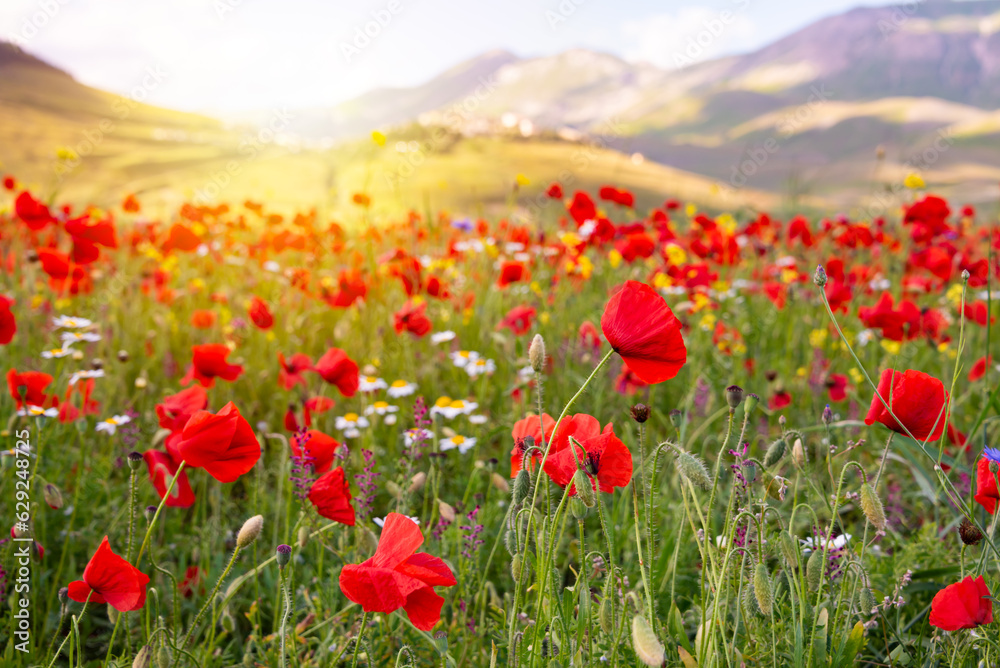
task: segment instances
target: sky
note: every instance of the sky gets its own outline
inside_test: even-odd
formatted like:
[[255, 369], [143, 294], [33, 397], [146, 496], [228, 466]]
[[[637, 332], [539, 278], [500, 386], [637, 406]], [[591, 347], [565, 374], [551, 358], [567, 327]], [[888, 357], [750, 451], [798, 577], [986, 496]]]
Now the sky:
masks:
[[65, 70], [87, 85], [127, 95], [140, 87], [147, 102], [170, 108], [221, 115], [277, 109], [332, 106], [379, 86], [414, 86], [461, 62], [491, 49], [505, 49], [523, 57], [551, 55], [575, 47], [612, 53], [632, 62], [649, 62], [668, 69], [677, 66], [677, 55], [696, 40], [707, 46], [693, 52], [698, 60], [749, 51], [770, 43], [818, 19], [856, 6], [862, 0], [708, 0], [697, 3], [679, 0], [1, 0], [0, 5], [0, 39], [15, 42], [26, 51]]

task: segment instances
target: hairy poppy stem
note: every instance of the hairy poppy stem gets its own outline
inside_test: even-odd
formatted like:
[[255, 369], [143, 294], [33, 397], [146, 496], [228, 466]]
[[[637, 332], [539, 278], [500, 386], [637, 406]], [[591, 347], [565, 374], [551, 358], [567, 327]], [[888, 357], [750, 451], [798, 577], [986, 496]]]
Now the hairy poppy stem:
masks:
[[199, 611], [180, 646], [182, 648], [187, 646], [199, 624], [207, 609], [214, 599], [223, 582], [232, 568], [241, 549], [239, 543], [235, 548], [231, 557], [225, 569], [217, 581], [212, 591]]
[[369, 618], [369, 614], [366, 610], [363, 614], [357, 638], [355, 640], [352, 663], [352, 668], [356, 668], [359, 654], [359, 650]]
[[135, 561], [133, 565], [137, 567], [141, 561], [142, 556], [149, 542], [155, 524], [180, 475], [186, 467], [186, 461], [182, 460], [165, 491], [160, 503], [157, 508], [153, 517], [150, 521], [142, 543]]
[[[63, 640], [47, 667], [48, 668], [52, 668], [63, 649], [66, 643], [72, 635], [72, 628]], [[90, 598], [94, 591], [92, 591], [88, 596], [80, 613], [79, 618], [81, 618], [86, 611]]]

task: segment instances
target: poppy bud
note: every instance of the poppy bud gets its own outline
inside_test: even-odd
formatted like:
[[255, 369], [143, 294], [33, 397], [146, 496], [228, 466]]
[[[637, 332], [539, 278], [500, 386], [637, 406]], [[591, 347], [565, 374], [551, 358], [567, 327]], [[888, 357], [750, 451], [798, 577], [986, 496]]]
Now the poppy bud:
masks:
[[155, 516], [158, 507], [150, 505], [144, 509], [144, 515], [148, 523], [152, 521]]
[[145, 645], [140, 648], [135, 657], [132, 664], [132, 668], [149, 668], [152, 664], [153, 656], [152, 649], [149, 645]]
[[491, 476], [491, 481], [494, 486], [501, 492], [505, 494], [510, 492], [510, 485], [506, 478], [495, 472], [493, 472]]
[[30, 537], [30, 529], [21, 523], [17, 523], [19, 524], [15, 524], [13, 531], [14, 537], [19, 539], [26, 538]]
[[787, 419], [784, 415], [780, 415], [778, 419], [779, 427], [783, 430], [785, 426], [787, 423]]
[[746, 395], [744, 403], [744, 413], [749, 416], [757, 406], [759, 402], [759, 397], [756, 393], [751, 393]]
[[663, 664], [665, 657], [664, 647], [659, 641], [643, 615], [637, 615], [633, 618], [632, 627], [632, 637], [634, 650], [640, 661], [647, 666], [657, 667]]
[[786, 441], [782, 438], [778, 438], [767, 449], [763, 462], [764, 466], [770, 468], [779, 462], [785, 454], [786, 448]]
[[736, 385], [731, 385], [725, 389], [725, 398], [731, 410], [735, 410], [742, 402], [744, 397], [744, 389]]
[[304, 526], [300, 527], [297, 538], [297, 542], [300, 548], [304, 548], [308, 544], [308, 540], [310, 536], [309, 530]]
[[810, 591], [816, 591], [819, 586], [824, 564], [822, 555], [820, 549], [814, 549], [807, 560], [806, 575], [806, 582]]
[[600, 626], [605, 633], [609, 635], [613, 635], [615, 628], [615, 620], [617, 613], [617, 607], [615, 597], [614, 576], [609, 574], [603, 591], [601, 604], [598, 613]]
[[770, 616], [772, 609], [772, 598], [771, 583], [765, 563], [759, 563], [756, 568], [753, 580], [753, 587], [755, 598], [762, 613], [766, 616]]
[[512, 559], [511, 566], [511, 572], [513, 577], [515, 581], [519, 581], [521, 577], [522, 569], [522, 558], [520, 554], [514, 554]]
[[44, 488], [43, 495], [46, 503], [53, 509], [58, 510], [63, 506], [63, 498], [58, 487], [49, 482]]
[[633, 406], [630, 410], [631, 416], [634, 421], [641, 424], [648, 420], [650, 413], [650, 408], [644, 404], [640, 403]]
[[880, 531], [884, 530], [886, 526], [886, 517], [884, 511], [883, 504], [870, 484], [866, 483], [861, 485], [860, 498], [861, 507], [868, 521]]
[[990, 460], [988, 466], [990, 473], [997, 474], [1000, 469], [1000, 464], [994, 461]]
[[129, 355], [128, 351], [124, 350], [118, 350], [117, 357], [120, 362], [127, 362], [129, 359]]
[[504, 544], [510, 555], [514, 555], [518, 553], [517, 536], [516, 532], [512, 529], [508, 529], [504, 535]]
[[135, 451], [131, 451], [127, 456], [127, 460], [129, 467], [131, 471], [137, 471], [144, 461], [143, 455], [140, 453]]
[[684, 477], [694, 485], [706, 491], [712, 487], [712, 481], [709, 473], [704, 463], [696, 456], [686, 451], [682, 451], [677, 455], [676, 464], [679, 471]]
[[874, 609], [876, 606], [876, 602], [873, 594], [868, 587], [862, 587], [859, 593], [858, 600], [858, 604], [860, 612], [865, 615], [872, 614]]
[[422, 488], [426, 481], [427, 477], [426, 472], [420, 471], [413, 476], [408, 487], [407, 492], [412, 494]]
[[166, 644], [164, 644], [158, 649], [156, 657], [157, 661], [157, 668], [169, 668], [172, 662], [172, 658], [170, 650]]
[[588, 509], [584, 502], [581, 500], [579, 495], [572, 497], [569, 499], [570, 510], [573, 516], [578, 520], [583, 520], [587, 517]]
[[119, 614], [119, 611], [109, 604], [107, 607], [107, 616], [111, 624], [114, 625], [117, 623], [117, 619]]
[[822, 265], [818, 265], [813, 277], [813, 282], [819, 287], [824, 287], [827, 282], [827, 275]]
[[678, 409], [672, 409], [669, 414], [670, 420], [673, 426], [678, 429], [680, 428], [683, 422], [683, 412]]
[[531, 487], [530, 475], [523, 467], [518, 473], [514, 480], [512, 501], [514, 505], [519, 505], [525, 500], [530, 493]]
[[797, 466], [802, 467], [807, 461], [804, 447], [801, 439], [797, 438], [793, 443], [792, 454], [794, 460]]
[[292, 549], [288, 544], [281, 544], [276, 549], [276, 558], [279, 568], [283, 568], [290, 560]]
[[451, 505], [443, 501], [439, 500], [439, 513], [442, 519], [443, 519], [450, 523], [455, 521], [456, 511]]
[[543, 337], [539, 334], [535, 334], [529, 347], [528, 355], [530, 364], [535, 373], [540, 374], [544, 367], [546, 352], [545, 343]]
[[799, 551], [794, 539], [787, 530], [782, 530], [780, 536], [779, 547], [784, 557], [790, 568], [798, 567], [799, 559]]
[[760, 616], [762, 612], [757, 601], [751, 581], [750, 586], [743, 587], [742, 599], [742, 603], [747, 616]]
[[970, 546], [978, 544], [982, 540], [983, 536], [982, 532], [973, 524], [968, 519], [964, 519], [959, 527], [959, 533], [963, 544]]
[[573, 482], [578, 497], [586, 508], [592, 508], [596, 503], [596, 497], [591, 480], [583, 471], [578, 469], [574, 476]]
[[262, 530], [264, 519], [262, 515], [257, 515], [247, 520], [238, 533], [236, 539], [237, 548], [244, 549], [254, 542], [259, 536]]

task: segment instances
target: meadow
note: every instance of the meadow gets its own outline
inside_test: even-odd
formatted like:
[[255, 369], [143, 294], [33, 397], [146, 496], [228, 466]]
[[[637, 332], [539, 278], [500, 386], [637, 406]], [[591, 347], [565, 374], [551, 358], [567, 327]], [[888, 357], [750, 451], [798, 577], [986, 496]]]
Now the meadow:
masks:
[[0, 645], [7, 666], [669, 666], [986, 666], [1000, 664], [1000, 636], [991, 611], [1000, 563], [994, 511], [1000, 498], [997, 369], [991, 356], [1000, 230], [972, 208], [934, 196], [916, 176], [907, 179], [904, 206], [880, 219], [794, 215], [781, 220], [761, 211], [710, 212], [674, 199], [641, 210], [628, 189], [553, 183], [528, 215], [461, 216], [413, 202], [409, 212], [375, 224], [378, 196], [359, 188], [339, 214], [279, 213], [257, 199], [147, 211], [139, 196], [100, 209], [30, 191], [9, 175], [0, 191], [0, 341], [5, 375], [0, 508], [13, 529], [0, 547]]

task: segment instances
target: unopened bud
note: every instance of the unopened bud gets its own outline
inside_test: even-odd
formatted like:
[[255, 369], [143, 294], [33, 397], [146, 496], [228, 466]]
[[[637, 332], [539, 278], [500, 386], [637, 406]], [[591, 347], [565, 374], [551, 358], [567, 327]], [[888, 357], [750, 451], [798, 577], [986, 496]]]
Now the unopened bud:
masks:
[[506, 478], [505, 478], [495, 471], [491, 475], [491, 482], [499, 491], [505, 494], [510, 492], [510, 485]]
[[616, 608], [614, 579], [613, 575], [609, 574], [603, 592], [601, 604], [598, 612], [600, 626], [605, 633], [609, 635], [613, 635], [616, 625]]
[[308, 543], [310, 533], [307, 527], [303, 526], [298, 530], [297, 542], [300, 549], [305, 547]]
[[796, 438], [793, 444], [792, 451], [793, 458], [797, 466], [801, 468], [807, 461], [805, 449], [801, 439], [800, 438]]
[[425, 484], [427, 477], [426, 472], [421, 471], [412, 476], [408, 490], [407, 488], [408, 493], [412, 494], [421, 489]]
[[703, 462], [696, 456], [686, 451], [681, 451], [676, 458], [676, 464], [679, 471], [682, 475], [695, 486], [707, 491], [712, 485], [712, 481], [707, 468]]
[[827, 282], [827, 275], [822, 265], [818, 265], [814, 273], [813, 280], [815, 284], [819, 287], [824, 287]]
[[810, 591], [815, 591], [819, 588], [820, 580], [822, 575], [824, 564], [821, 550], [815, 546], [807, 561], [806, 574], [806, 582]]
[[861, 614], [868, 615], [872, 614], [876, 606], [876, 602], [873, 594], [868, 587], [862, 587], [859, 593], [858, 603]]
[[742, 387], [735, 385], [728, 386], [725, 391], [725, 397], [730, 409], [734, 410], [742, 403], [744, 396], [744, 391]]
[[755, 598], [762, 613], [766, 616], [770, 616], [772, 609], [772, 598], [771, 583], [765, 563], [759, 563], [756, 568], [753, 580], [753, 586]]
[[782, 438], [778, 438], [769, 446], [765, 454], [763, 461], [764, 466], [769, 468], [780, 462], [786, 451], [786, 441]]
[[157, 661], [157, 668], [170, 668], [172, 661], [172, 656], [169, 647], [165, 644], [158, 649], [156, 657]]
[[455, 521], [456, 515], [455, 509], [449, 504], [443, 501], [439, 500], [439, 513], [440, 517], [450, 523]]
[[512, 501], [514, 505], [519, 505], [525, 500], [530, 493], [531, 487], [530, 475], [523, 467], [518, 473], [514, 480]]
[[787, 530], [781, 530], [780, 535], [779, 548], [789, 567], [794, 568], [798, 566], [799, 560], [799, 550], [796, 544], [795, 540]]
[[43, 496], [47, 505], [56, 510], [60, 509], [63, 505], [63, 498], [60, 489], [51, 483], [47, 483], [43, 490]]
[[281, 544], [276, 549], [276, 558], [279, 568], [282, 568], [289, 563], [291, 557], [292, 547], [286, 544]]
[[528, 355], [530, 364], [535, 373], [540, 374], [544, 368], [546, 353], [545, 343], [543, 337], [539, 334], [535, 334], [529, 347]]
[[148, 668], [152, 665], [153, 657], [153, 653], [152, 649], [149, 645], [145, 645], [140, 648], [135, 657], [132, 664], [132, 668]]
[[589, 477], [583, 471], [578, 469], [574, 475], [573, 482], [577, 496], [586, 508], [592, 508], [596, 503], [596, 495], [594, 491], [593, 485]]
[[988, 466], [990, 473], [997, 474], [1000, 469], [1000, 465], [998, 462], [990, 460]]
[[827, 404], [822, 414], [822, 422], [826, 425], [831, 424], [834, 418], [833, 412], [829, 404]]
[[513, 577], [515, 581], [519, 581], [521, 577], [522, 569], [522, 558], [520, 554], [515, 554], [512, 559], [511, 564], [511, 572]]
[[237, 534], [236, 544], [239, 549], [244, 549], [254, 542], [259, 536], [262, 530], [264, 519], [262, 515], [257, 515], [247, 520]]
[[636, 615], [632, 622], [632, 637], [634, 650], [637, 656], [646, 666], [657, 667], [662, 666], [665, 659], [665, 650], [646, 620], [642, 615]]
[[866, 482], [862, 484], [860, 492], [860, 499], [861, 507], [868, 521], [880, 531], [885, 529], [886, 525], [886, 517], [884, 511], [883, 505], [872, 486]]
[[967, 283], [971, 277], [971, 274], [968, 269], [963, 269], [961, 276], [963, 283]]

